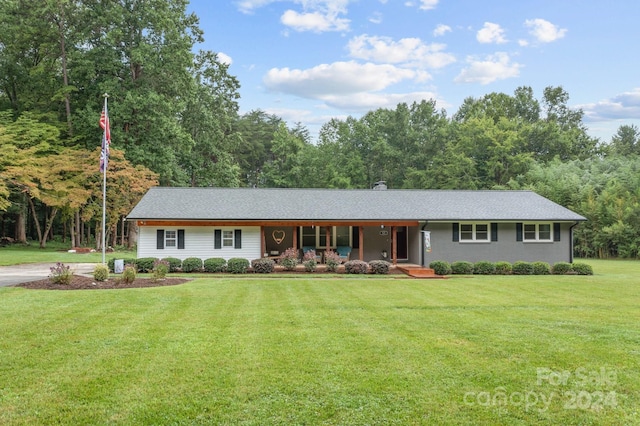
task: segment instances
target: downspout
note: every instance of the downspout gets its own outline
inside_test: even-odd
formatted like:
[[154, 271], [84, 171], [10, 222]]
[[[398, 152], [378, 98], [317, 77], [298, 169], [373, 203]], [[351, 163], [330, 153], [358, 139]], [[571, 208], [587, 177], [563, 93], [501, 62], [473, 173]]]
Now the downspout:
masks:
[[581, 222], [576, 221], [570, 228], [570, 255], [569, 260], [570, 258], [570, 263], [573, 263], [574, 257], [574, 250], [573, 252], [574, 247], [573, 232], [573, 228], [579, 224]]
[[427, 221], [426, 219], [424, 224], [421, 228], [421, 238], [420, 244], [421, 248], [420, 247], [421, 257], [421, 262], [420, 266], [424, 267], [425, 259], [424, 239], [424, 234], [422, 231], [424, 231], [426, 226], [428, 225], [428, 219]]

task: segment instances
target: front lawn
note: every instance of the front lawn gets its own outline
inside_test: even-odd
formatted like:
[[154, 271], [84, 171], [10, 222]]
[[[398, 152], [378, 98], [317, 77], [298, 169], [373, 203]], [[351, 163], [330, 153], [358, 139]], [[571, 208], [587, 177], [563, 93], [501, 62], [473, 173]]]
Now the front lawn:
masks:
[[594, 276], [479, 276], [434, 280], [403, 279], [396, 277], [312, 277], [212, 276], [174, 287], [121, 290], [54, 291], [0, 288], [0, 424], [59, 424], [461, 424], [640, 424], [640, 291], [637, 282], [639, 262], [594, 262]]

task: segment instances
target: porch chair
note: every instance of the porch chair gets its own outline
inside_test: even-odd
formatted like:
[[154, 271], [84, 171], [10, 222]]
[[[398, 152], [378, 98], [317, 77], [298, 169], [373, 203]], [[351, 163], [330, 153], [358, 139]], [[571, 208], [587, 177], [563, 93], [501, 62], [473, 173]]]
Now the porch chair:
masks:
[[317, 252], [315, 248], [315, 247], [308, 246], [304, 246], [302, 250], [302, 254], [303, 260], [305, 254], [310, 251], [314, 252], [317, 264], [318, 263], [322, 263], [322, 254]]
[[342, 263], [346, 262], [350, 260], [350, 257], [351, 247], [347, 246], [337, 246], [336, 248], [336, 252], [339, 256]]

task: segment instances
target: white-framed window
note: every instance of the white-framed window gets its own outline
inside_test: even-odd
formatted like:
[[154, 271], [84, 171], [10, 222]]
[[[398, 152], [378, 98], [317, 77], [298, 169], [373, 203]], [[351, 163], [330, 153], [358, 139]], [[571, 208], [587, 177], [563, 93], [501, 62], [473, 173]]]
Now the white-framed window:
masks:
[[165, 233], [165, 247], [176, 247], [177, 245], [177, 234], [175, 230], [166, 230]]
[[459, 238], [459, 242], [490, 242], [490, 223], [460, 223]]
[[234, 231], [232, 230], [223, 230], [222, 233], [222, 246], [225, 247], [234, 247]]
[[553, 228], [552, 223], [523, 223], [523, 241], [528, 242], [548, 242], [552, 241], [553, 237], [552, 230]]

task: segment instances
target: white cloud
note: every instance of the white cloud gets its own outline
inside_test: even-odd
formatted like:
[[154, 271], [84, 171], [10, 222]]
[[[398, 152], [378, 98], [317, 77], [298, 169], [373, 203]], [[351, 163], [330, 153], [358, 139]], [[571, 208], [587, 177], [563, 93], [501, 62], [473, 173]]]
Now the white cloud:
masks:
[[227, 65], [231, 65], [233, 62], [232, 58], [228, 55], [222, 52], [218, 52], [217, 54], [218, 60], [219, 62]]
[[630, 91], [615, 96], [609, 99], [602, 100], [596, 103], [578, 105], [577, 108], [581, 108], [585, 114], [585, 118], [591, 121], [602, 121], [614, 119], [640, 119], [640, 88], [635, 88]]
[[359, 59], [381, 63], [403, 64], [416, 67], [441, 68], [456, 61], [454, 55], [444, 52], [446, 45], [434, 43], [432, 44], [426, 44], [418, 38], [406, 38], [395, 41], [388, 37], [370, 36], [365, 34], [360, 36], [355, 37], [348, 42], [348, 48], [350, 56]]
[[281, 22], [286, 26], [290, 27], [297, 31], [311, 31], [315, 32], [338, 31], [347, 31], [349, 28], [350, 19], [339, 18], [337, 14], [324, 14], [320, 12], [301, 13], [291, 10], [286, 10], [281, 18]]
[[418, 7], [422, 10], [429, 10], [434, 9], [437, 5], [439, 1], [440, 0], [421, 0], [420, 3], [420, 7]]
[[350, 96], [327, 96], [322, 99], [326, 104], [332, 107], [344, 110], [353, 111], [365, 112], [381, 108], [394, 108], [400, 103], [405, 103], [409, 104], [425, 100], [436, 99], [439, 107], [444, 108], [441, 101], [437, 100], [437, 94], [433, 92], [411, 92], [409, 93], [361, 93]]
[[271, 3], [278, 0], [243, 0], [236, 2], [239, 10], [244, 13], [251, 13], [253, 10]]
[[499, 44], [506, 43], [507, 41], [504, 36], [504, 31], [499, 24], [489, 22], [485, 22], [483, 28], [478, 31], [476, 37], [479, 43], [494, 43]]
[[370, 23], [379, 24], [383, 22], [383, 15], [379, 12], [374, 12], [369, 18]]
[[286, 93], [307, 98], [318, 99], [326, 99], [331, 96], [342, 96], [373, 91], [380, 91], [391, 85], [407, 80], [421, 80], [425, 78], [424, 73], [387, 64], [380, 65], [371, 63], [361, 64], [351, 61], [349, 62], [337, 62], [330, 64], [322, 64], [306, 70], [283, 68], [274, 68], [268, 71], [263, 81], [269, 90]]
[[519, 71], [522, 66], [516, 63], [512, 63], [507, 53], [502, 52], [498, 52], [493, 55], [488, 56], [483, 61], [473, 57], [466, 58], [469, 66], [461, 71], [461, 72], [453, 81], [457, 83], [479, 83], [485, 85], [495, 81], [515, 77], [519, 75]]
[[433, 34], [433, 36], [436, 37], [442, 36], [448, 32], [452, 32], [452, 29], [449, 25], [440, 24], [434, 29]]
[[547, 43], [555, 41], [564, 37], [568, 29], [562, 29], [548, 21], [541, 19], [533, 19], [531, 20], [525, 20], [524, 26], [530, 28], [530, 34], [534, 36], [536, 40], [541, 43]]

